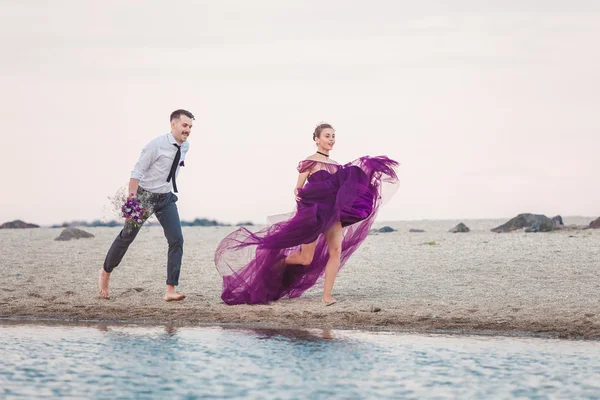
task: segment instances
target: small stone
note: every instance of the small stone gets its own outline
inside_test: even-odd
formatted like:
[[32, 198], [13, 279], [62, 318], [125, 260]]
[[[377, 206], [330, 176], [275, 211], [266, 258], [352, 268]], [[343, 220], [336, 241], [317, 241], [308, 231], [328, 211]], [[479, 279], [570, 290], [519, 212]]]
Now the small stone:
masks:
[[381, 308], [380, 307], [372, 306], [370, 308], [370, 312], [380, 312], [381, 310]]
[[450, 230], [449, 231], [449, 232], [454, 233], [466, 233], [470, 231], [470, 230], [465, 224], [461, 222], [456, 226]]
[[95, 236], [87, 232], [77, 228], [73, 228], [69, 227], [64, 229], [59, 236], [54, 239], [54, 240], [59, 241], [67, 241], [72, 239], [87, 238], [92, 238]]

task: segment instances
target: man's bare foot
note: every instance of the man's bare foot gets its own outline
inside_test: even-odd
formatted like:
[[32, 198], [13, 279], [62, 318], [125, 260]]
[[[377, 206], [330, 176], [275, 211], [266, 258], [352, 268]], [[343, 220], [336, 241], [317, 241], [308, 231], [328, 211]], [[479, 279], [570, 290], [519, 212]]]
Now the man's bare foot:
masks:
[[168, 302], [169, 301], [179, 301], [184, 299], [185, 297], [185, 295], [178, 293], [167, 293], [169, 292], [165, 293], [164, 300]]
[[100, 298], [109, 299], [109, 284], [110, 274], [106, 272], [102, 267], [99, 272], [99, 279], [98, 284]]
[[165, 293], [164, 300], [168, 302], [171, 301], [180, 301], [184, 299], [185, 295], [178, 293], [175, 292], [174, 287], [173, 285], [168, 285]]

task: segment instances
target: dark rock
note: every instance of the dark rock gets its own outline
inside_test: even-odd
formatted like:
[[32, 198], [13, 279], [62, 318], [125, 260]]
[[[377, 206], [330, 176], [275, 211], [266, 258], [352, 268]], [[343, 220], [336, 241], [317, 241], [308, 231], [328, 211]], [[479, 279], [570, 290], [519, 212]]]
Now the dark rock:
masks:
[[600, 218], [598, 218], [590, 223], [588, 227], [590, 229], [600, 229]]
[[95, 236], [81, 229], [69, 227], [64, 229], [63, 230], [58, 237], [53, 240], [60, 241], [67, 241], [72, 239], [87, 238], [92, 238]]
[[424, 230], [411, 228], [410, 230], [409, 228], [409, 232], [414, 233], [422, 233], [426, 232]]
[[25, 229], [34, 228], [38, 228], [41, 226], [33, 224], [27, 223], [26, 223], [20, 220], [14, 220], [16, 221], [9, 222], [3, 223], [5, 224], [0, 225], [0, 229]]
[[564, 226], [563, 220], [561, 216], [559, 215], [558, 215], [554, 217], [553, 216], [552, 220], [554, 228], [560, 228]]
[[524, 229], [527, 232], [548, 232], [554, 230], [555, 228], [553, 220], [544, 215], [530, 214], [526, 213], [524, 214], [519, 214], [517, 217], [513, 218], [504, 224], [495, 228], [491, 229], [492, 232], [503, 233]]
[[117, 221], [113, 220], [104, 222], [99, 220], [95, 220], [91, 222], [83, 221], [77, 221], [65, 222], [61, 225], [63, 228], [72, 227], [115, 227], [120, 226], [124, 223]]
[[381, 308], [376, 306], [373, 306], [373, 304], [370, 308], [370, 312], [380, 312], [381, 310]]
[[396, 230], [389, 226], [385, 226], [383, 227], [378, 229], [377, 232], [382, 233], [384, 233], [395, 232]]
[[246, 222], [241, 222], [235, 225], [238, 226], [254, 226], [254, 224], [252, 222], [248, 221]]
[[450, 230], [449, 231], [449, 232], [454, 233], [463, 233], [470, 232], [470, 230], [465, 224], [461, 222], [456, 226]]
[[201, 226], [205, 227], [210, 226], [229, 226], [229, 224], [224, 224], [219, 222], [215, 220], [210, 220], [205, 218], [199, 219], [201, 218], [197, 218], [192, 221], [181, 221], [181, 226]]

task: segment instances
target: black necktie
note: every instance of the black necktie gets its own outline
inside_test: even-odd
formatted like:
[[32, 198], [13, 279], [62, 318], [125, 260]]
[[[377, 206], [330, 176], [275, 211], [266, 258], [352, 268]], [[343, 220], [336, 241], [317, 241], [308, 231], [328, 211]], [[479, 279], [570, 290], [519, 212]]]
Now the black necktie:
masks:
[[177, 193], [178, 192], [176, 182], [176, 174], [177, 166], [178, 166], [181, 155], [181, 146], [180, 146], [176, 144], [172, 144], [177, 147], [177, 152], [176, 154], [167, 179], [167, 182], [170, 182], [171, 178], [173, 181], [173, 188], [175, 193]]

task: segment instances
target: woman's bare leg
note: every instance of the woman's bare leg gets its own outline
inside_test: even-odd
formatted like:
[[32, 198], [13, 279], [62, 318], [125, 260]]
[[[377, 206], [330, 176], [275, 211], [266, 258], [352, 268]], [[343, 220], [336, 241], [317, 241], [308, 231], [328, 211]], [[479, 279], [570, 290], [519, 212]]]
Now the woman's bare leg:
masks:
[[335, 301], [332, 295], [332, 291], [336, 277], [340, 264], [340, 260], [342, 248], [342, 243], [343, 239], [341, 222], [338, 222], [325, 232], [325, 239], [327, 243], [329, 255], [329, 259], [326, 265], [325, 270], [324, 290], [323, 297], [323, 302], [328, 305], [335, 303]]
[[307, 244], [301, 244], [301, 250], [293, 253], [288, 256], [285, 261], [286, 264], [292, 264], [309, 265], [313, 259], [317, 241]]

